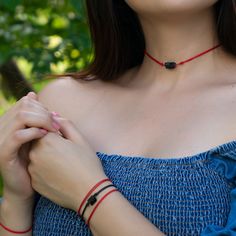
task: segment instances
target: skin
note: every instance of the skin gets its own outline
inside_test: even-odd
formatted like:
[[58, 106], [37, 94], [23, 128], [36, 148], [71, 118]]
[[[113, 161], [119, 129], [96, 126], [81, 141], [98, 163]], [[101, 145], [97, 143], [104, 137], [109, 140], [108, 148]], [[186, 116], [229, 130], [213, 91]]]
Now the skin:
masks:
[[[31, 217], [33, 205], [32, 196], [33, 198], [34, 190], [31, 184], [30, 177], [27, 171], [29, 161], [27, 153], [30, 147], [28, 142], [34, 139], [38, 139], [44, 136], [40, 128], [44, 128], [52, 132], [58, 132], [53, 126], [53, 120], [49, 111], [40, 103], [34, 99], [37, 96], [33, 93], [29, 93], [29, 95], [22, 98], [0, 118], [0, 131], [2, 134], [0, 140], [0, 148], [1, 152], [0, 159], [0, 170], [4, 185], [3, 192], [3, 202], [1, 203], [0, 218], [1, 223], [12, 228], [12, 229], [19, 230], [28, 228], [32, 223], [32, 217]], [[12, 235], [1, 229], [0, 234], [5, 236]]]
[[[236, 121], [236, 111], [235, 106], [236, 98], [235, 83], [236, 61], [235, 57], [225, 52], [221, 47], [207, 54], [172, 71], [164, 69], [146, 57], [142, 65], [131, 69], [125, 73], [115, 82], [103, 82], [98, 80], [86, 83], [68, 78], [62, 78], [50, 83], [37, 95], [32, 95], [32, 99], [42, 104], [50, 111], [57, 111], [60, 115], [59, 119], [55, 117], [59, 124], [59, 132], [50, 132], [37, 140], [33, 141], [29, 154], [29, 164], [28, 169], [33, 189], [39, 192], [58, 204], [76, 211], [83, 197], [90, 188], [101, 179], [106, 177], [100, 163], [96, 157], [95, 151], [125, 155], [164, 158], [180, 158], [207, 150], [221, 144], [235, 139]], [[183, 1], [130, 0], [126, 3], [137, 12], [145, 34], [147, 49], [153, 56], [162, 61], [170, 60], [181, 61], [193, 56], [209, 48], [218, 43], [213, 17], [213, 4], [217, 1], [207, 0]], [[97, 210], [91, 221], [91, 229], [94, 235], [102, 236], [111, 235], [164, 235], [146, 219], [119, 193], [115, 192], [106, 199]], [[25, 193], [16, 193], [14, 199], [21, 199]], [[18, 227], [26, 222], [18, 220]], [[5, 212], [10, 212], [10, 207], [5, 207]], [[7, 160], [2, 166], [7, 166]], [[11, 221], [12, 227], [16, 224]], [[21, 200], [28, 206], [26, 201]], [[6, 199], [6, 203], [11, 201]]]

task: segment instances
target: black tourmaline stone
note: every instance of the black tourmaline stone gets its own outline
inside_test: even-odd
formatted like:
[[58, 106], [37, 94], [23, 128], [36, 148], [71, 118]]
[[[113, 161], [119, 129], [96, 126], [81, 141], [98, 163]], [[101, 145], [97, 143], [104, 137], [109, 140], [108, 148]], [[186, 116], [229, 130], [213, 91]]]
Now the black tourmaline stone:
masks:
[[176, 68], [177, 65], [176, 62], [165, 62], [164, 65], [166, 69], [172, 69]]
[[87, 201], [88, 201], [90, 205], [94, 205], [97, 201], [97, 200], [96, 196], [92, 195]]

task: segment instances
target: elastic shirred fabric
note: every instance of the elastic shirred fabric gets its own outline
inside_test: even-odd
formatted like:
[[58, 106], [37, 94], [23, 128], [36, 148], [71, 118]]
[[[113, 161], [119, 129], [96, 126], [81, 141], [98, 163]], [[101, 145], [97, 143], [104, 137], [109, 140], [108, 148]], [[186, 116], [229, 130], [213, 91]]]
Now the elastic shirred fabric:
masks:
[[[230, 194], [235, 185], [236, 171], [232, 170], [231, 165], [236, 166], [236, 141], [231, 141], [194, 155], [168, 159], [153, 157], [129, 156], [96, 152], [101, 161], [106, 175], [126, 198], [146, 217], [163, 232], [169, 236], [198, 236], [206, 229], [204, 236], [211, 231], [214, 225], [219, 228], [223, 228], [227, 223], [228, 218], [231, 208]], [[59, 206], [42, 196], [38, 202], [34, 214], [33, 236], [91, 236], [92, 234], [90, 230], [80, 218], [76, 212]], [[208, 234], [212, 236], [217, 234]], [[224, 235], [232, 235], [230, 234], [221, 234]]]

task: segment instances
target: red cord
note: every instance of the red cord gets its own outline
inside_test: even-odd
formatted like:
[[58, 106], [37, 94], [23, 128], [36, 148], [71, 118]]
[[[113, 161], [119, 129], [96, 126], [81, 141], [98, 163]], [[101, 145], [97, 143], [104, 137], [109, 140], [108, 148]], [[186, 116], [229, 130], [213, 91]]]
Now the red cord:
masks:
[[222, 46], [220, 44], [215, 46], [214, 47], [207, 50], [203, 52], [198, 54], [195, 56], [184, 61], [178, 63], [177, 65], [181, 65], [192, 60], [205, 54], [219, 47], [220, 46]]
[[[220, 44], [217, 45], [201, 53], [197, 54], [197, 55], [190, 58], [186, 60], [182, 61], [176, 64], [178, 65], [182, 65], [187, 62], [191, 61], [209, 52], [219, 47], [220, 46], [222, 45]], [[145, 50], [144, 49], [144, 54], [145, 54], [150, 58], [157, 63], [162, 66], [166, 66], [165, 65], [164, 63], [159, 61], [153, 57]]]
[[28, 230], [22, 231], [16, 231], [12, 230], [9, 228], [5, 226], [1, 223], [0, 222], [0, 226], [5, 229], [5, 230], [15, 234], [24, 234], [30, 232], [32, 229], [32, 225]]
[[162, 66], [164, 66], [164, 63], [159, 61], [153, 57], [145, 50], [144, 49], [144, 53], [150, 58], [157, 63]]
[[91, 213], [86, 223], [87, 225], [88, 227], [90, 222], [90, 221], [95, 212], [97, 208], [104, 199], [110, 194], [116, 191], [118, 191], [118, 189], [114, 189], [110, 191], [105, 194], [98, 202]]
[[107, 181], [112, 181], [108, 178], [104, 179], [100, 181], [87, 193], [85, 197], [81, 203], [79, 208], [77, 212], [78, 212], [79, 216], [80, 214], [81, 209], [85, 202], [89, 197], [95, 189], [103, 183]]

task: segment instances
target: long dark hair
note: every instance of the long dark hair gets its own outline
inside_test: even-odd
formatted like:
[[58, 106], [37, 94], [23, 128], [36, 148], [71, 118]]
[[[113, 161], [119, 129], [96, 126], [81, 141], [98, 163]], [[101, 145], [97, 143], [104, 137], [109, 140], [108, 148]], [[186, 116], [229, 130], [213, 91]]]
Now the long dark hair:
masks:
[[[137, 15], [127, 4], [124, 0], [86, 0], [87, 13], [94, 53], [94, 58], [90, 65], [81, 72], [70, 74], [72, 77], [82, 79], [91, 78], [100, 79], [106, 81], [115, 79], [127, 70], [142, 63], [144, 57], [145, 41], [143, 31]], [[236, 0], [219, 0], [215, 5], [215, 20], [217, 27], [218, 38], [225, 50], [234, 55], [236, 55]]]

